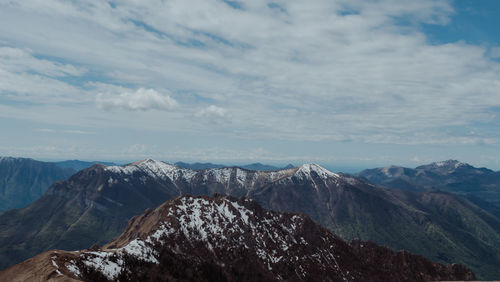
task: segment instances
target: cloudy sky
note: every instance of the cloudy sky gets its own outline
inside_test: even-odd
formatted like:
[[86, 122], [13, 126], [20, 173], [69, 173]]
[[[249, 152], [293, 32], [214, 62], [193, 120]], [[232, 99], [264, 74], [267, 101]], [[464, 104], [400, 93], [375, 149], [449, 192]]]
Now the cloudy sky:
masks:
[[500, 2], [496, 0], [422, 0], [418, 1], [384, 0], [239, 1], [219, 0], [126, 0], [122, 1], [0, 0], [0, 155], [31, 157], [41, 159], [71, 159], [129, 161], [149, 157], [169, 161], [207, 161], [237, 164], [257, 161], [277, 164], [314, 162], [329, 166], [415, 165], [452, 158], [500, 170], [500, 38], [498, 34]]

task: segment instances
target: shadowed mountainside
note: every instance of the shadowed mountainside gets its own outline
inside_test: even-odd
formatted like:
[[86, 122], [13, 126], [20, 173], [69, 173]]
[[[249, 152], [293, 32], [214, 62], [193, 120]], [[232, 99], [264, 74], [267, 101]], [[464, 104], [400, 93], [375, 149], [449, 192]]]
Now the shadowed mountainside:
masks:
[[34, 201], [40, 198], [50, 185], [57, 181], [66, 179], [74, 173], [74, 170], [61, 168], [51, 163], [38, 161], [26, 158], [0, 157], [0, 213], [6, 210], [17, 208], [22, 208], [28, 205]]

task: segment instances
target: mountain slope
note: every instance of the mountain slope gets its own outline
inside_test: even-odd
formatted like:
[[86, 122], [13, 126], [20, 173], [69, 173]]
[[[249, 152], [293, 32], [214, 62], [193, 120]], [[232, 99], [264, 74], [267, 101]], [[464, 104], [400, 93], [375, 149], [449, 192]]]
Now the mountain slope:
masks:
[[500, 277], [499, 270], [495, 267], [500, 264], [500, 221], [468, 200], [450, 194], [442, 193], [416, 193], [383, 189], [347, 175], [333, 173], [317, 165], [312, 164], [286, 170], [266, 172], [245, 170], [240, 168], [211, 169], [198, 171], [189, 170], [153, 160], [145, 160], [124, 166], [107, 167], [98, 165], [78, 173], [66, 181], [53, 185], [41, 199], [24, 209], [0, 215], [0, 265], [4, 267], [50, 249], [82, 249], [95, 243], [100, 244], [106, 243], [121, 232], [130, 218], [142, 212], [147, 208], [154, 208], [164, 201], [183, 194], [208, 195], [219, 193], [227, 195], [252, 197], [265, 207], [273, 210], [305, 213], [323, 226], [346, 239], [370, 240], [397, 250], [404, 249], [423, 255], [433, 260], [447, 263], [460, 262], [470, 266], [480, 278], [491, 278]]
[[[123, 233], [115, 240], [101, 249], [73, 252], [52, 251], [0, 272], [0, 280], [14, 281], [32, 278], [45, 279], [52, 278], [99, 281], [115, 280], [124, 281], [182, 280], [186, 279], [200, 281], [214, 280], [221, 281], [237, 281], [248, 280], [271, 281], [288, 280], [297, 281], [404, 281], [455, 280], [471, 280], [475, 278], [471, 271], [460, 265], [443, 266], [426, 260], [422, 257], [402, 252], [398, 253], [371, 243], [357, 242], [350, 245], [303, 215], [266, 211], [251, 199], [215, 196], [215, 198], [183, 196], [170, 201], [131, 220]], [[382, 259], [384, 267], [380, 267]]]
[[161, 162], [148, 160], [123, 166], [109, 166], [95, 165], [90, 168], [77, 173], [65, 181], [56, 183], [50, 187], [43, 197], [24, 209], [9, 211], [0, 215], [0, 269], [49, 249], [81, 249], [96, 243], [101, 244], [107, 243], [121, 232], [130, 218], [142, 212], [147, 208], [153, 208], [167, 200], [183, 194], [202, 195], [211, 195], [216, 192], [240, 197], [247, 194], [249, 190], [254, 189], [276, 179], [293, 173], [293, 169], [277, 172], [265, 172], [249, 171], [238, 168], [213, 169], [200, 171], [187, 170]]
[[24, 207], [41, 197], [48, 187], [56, 181], [65, 179], [72, 175], [75, 171], [71, 169], [66, 169], [60, 168], [52, 163], [36, 161], [36, 160], [24, 158], [0, 157], [0, 212], [10, 209]]
[[500, 265], [500, 221], [468, 200], [451, 194], [434, 192], [419, 193], [415, 192], [383, 189], [346, 175], [328, 176], [319, 167], [308, 175], [296, 176], [271, 183], [263, 188], [251, 192], [249, 196], [255, 199], [264, 206], [274, 210], [299, 212], [306, 213], [323, 226], [331, 230], [346, 240], [358, 239], [367, 240], [396, 249], [405, 249], [411, 252], [424, 255], [429, 259], [446, 263], [459, 262], [471, 267], [478, 276], [491, 279], [500, 277], [500, 271], [497, 266]]
[[[470, 197], [473, 202], [475, 198], [485, 201], [497, 206], [496, 209], [489, 208], [488, 205], [481, 205], [498, 215], [500, 206], [500, 172], [496, 172], [485, 168], [477, 168], [465, 163], [454, 160], [437, 162], [417, 167], [413, 169], [409, 168], [394, 166], [364, 170], [356, 175], [363, 178], [373, 183], [382, 185], [388, 188], [417, 191], [445, 191]], [[477, 204], [482, 204], [478, 201]]]

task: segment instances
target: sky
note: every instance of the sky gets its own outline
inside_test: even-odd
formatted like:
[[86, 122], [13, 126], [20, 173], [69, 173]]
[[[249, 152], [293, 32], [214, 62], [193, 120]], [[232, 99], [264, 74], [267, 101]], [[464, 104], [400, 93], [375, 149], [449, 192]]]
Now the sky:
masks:
[[0, 1], [0, 155], [52, 160], [66, 159], [128, 161], [150, 158], [168, 161], [196, 161], [235, 164], [258, 162], [273, 164], [317, 163], [334, 168], [397, 165], [413, 166], [448, 159], [456, 159], [476, 165], [500, 170], [500, 3], [496, 0], [338, 0], [284, 1], [174, 0], [72, 1], [50, 0]]

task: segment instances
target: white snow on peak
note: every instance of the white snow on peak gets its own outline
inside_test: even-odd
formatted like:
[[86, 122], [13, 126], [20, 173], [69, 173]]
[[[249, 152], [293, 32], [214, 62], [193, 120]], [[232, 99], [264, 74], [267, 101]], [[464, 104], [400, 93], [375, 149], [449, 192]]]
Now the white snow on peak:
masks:
[[[210, 250], [214, 251], [218, 248], [250, 248], [248, 244], [252, 245], [256, 254], [271, 271], [275, 264], [285, 260], [294, 260], [292, 253], [296, 250], [298, 245], [305, 245], [309, 244], [302, 238], [296, 241], [297, 230], [305, 222], [302, 217], [295, 215], [288, 219], [284, 219], [283, 215], [267, 212], [262, 216], [256, 217], [253, 211], [235, 201], [225, 198], [221, 201], [211, 201], [201, 198], [193, 198], [183, 197], [179, 205], [171, 207], [168, 214], [179, 221], [178, 232], [169, 233], [176, 239], [180, 232], [191, 242], [203, 242]], [[333, 264], [337, 264], [331, 249], [319, 249], [314, 255], [301, 257], [300, 260], [307, 261], [313, 259], [318, 260], [321, 256]], [[171, 222], [164, 222], [163, 230], [168, 230]], [[322, 237], [325, 242], [329, 237]]]
[[[157, 259], [158, 254], [153, 247], [154, 242], [151, 238], [155, 239], [155, 243], [159, 240], [154, 236], [160, 237], [159, 232], [165, 231], [163, 225], [156, 233], [150, 236], [145, 241], [138, 238], [133, 240], [123, 247], [115, 249], [110, 249], [103, 251], [88, 251], [81, 254], [83, 264], [100, 272], [110, 280], [115, 280], [123, 270], [125, 262], [123, 258], [125, 255], [129, 255], [143, 261], [158, 264], [160, 263]], [[77, 276], [80, 276], [81, 272], [74, 262], [66, 265], [66, 268]]]
[[383, 167], [381, 170], [385, 175], [390, 177], [391, 175], [392, 177], [392, 174], [390, 170], [394, 168], [395, 168], [397, 167], [390, 165], [392, 166]]
[[85, 257], [85, 261], [84, 259], [83, 262], [87, 267], [91, 267], [99, 271], [107, 277], [108, 279], [113, 280], [119, 275], [122, 270], [123, 262], [122, 258], [114, 259], [111, 258], [115, 256], [113, 252], [87, 252], [87, 253], [80, 255]]
[[[194, 170], [186, 169], [160, 161], [150, 159], [146, 159], [123, 166], [107, 166], [105, 170], [126, 176], [130, 176], [137, 172], [142, 172], [155, 179], [159, 179], [164, 180], [168, 179], [175, 183], [180, 180], [191, 182], [197, 175], [205, 181], [213, 181], [227, 185], [233, 181], [241, 186], [253, 187], [255, 183], [264, 181], [272, 182], [292, 174], [294, 169], [290, 169], [275, 171], [251, 171], [236, 167], [231, 167], [217, 168], [202, 170]], [[124, 181], [129, 181], [130, 177], [126, 177]], [[144, 176], [143, 183], [147, 178]], [[325, 173], [321, 173], [323, 176]]]
[[196, 174], [196, 172], [188, 169], [184, 169], [164, 162], [150, 159], [140, 161], [136, 162], [123, 166], [109, 166], [105, 168], [105, 170], [120, 174], [131, 175], [137, 171], [141, 171], [145, 173], [154, 178], [164, 179], [169, 179], [173, 181], [179, 180], [181, 178], [188, 181]]
[[66, 268], [76, 276], [79, 277], [81, 274], [80, 269], [75, 265], [75, 261], [73, 260], [72, 260], [69, 262], [71, 263], [66, 265]]
[[[299, 245], [308, 245], [304, 238], [298, 237], [297, 232], [304, 223], [304, 218], [297, 215], [287, 218], [280, 214], [269, 212], [257, 217], [252, 210], [234, 200], [226, 198], [219, 200], [210, 200], [200, 197], [182, 197], [179, 204], [168, 206], [167, 214], [170, 219], [159, 223], [146, 239], [137, 238], [131, 241], [124, 247], [99, 251], [84, 251], [80, 256], [84, 265], [100, 272], [110, 280], [116, 280], [122, 271], [127, 271], [124, 255], [129, 255], [143, 261], [158, 264], [159, 260], [158, 246], [164, 245], [168, 242], [180, 242], [179, 238], [183, 237], [192, 243], [199, 242], [205, 244], [208, 249], [215, 251], [222, 248], [227, 249], [253, 248], [257, 256], [271, 269], [278, 263], [285, 260], [292, 261], [307, 261], [323, 259], [341, 271], [334, 255], [334, 244], [329, 244], [331, 248], [323, 249], [317, 249], [313, 254], [299, 258], [292, 255]], [[79, 277], [82, 271], [72, 260], [69, 264], [65, 264], [66, 268]], [[327, 236], [320, 239], [327, 242], [331, 238]], [[303, 278], [307, 277], [307, 273], [303, 273]], [[250, 198], [244, 201], [252, 201]]]
[[205, 181], [211, 177], [214, 177], [216, 181], [221, 183], [225, 183], [229, 182], [233, 168], [216, 168], [212, 169], [209, 169], [205, 171], [204, 176]]
[[311, 178], [311, 173], [314, 172], [320, 177], [325, 180], [332, 177], [337, 178], [339, 177], [339, 175], [335, 173], [331, 172], [319, 165], [315, 164], [305, 164], [301, 166], [300, 166], [294, 175], [299, 178], [302, 179], [307, 178]]
[[172, 213], [177, 217], [181, 225], [180, 228], [187, 238], [196, 238], [206, 240], [212, 236], [222, 236], [224, 230], [236, 228], [235, 219], [240, 218], [245, 224], [249, 224], [249, 217], [253, 212], [235, 202], [225, 199], [220, 204], [213, 201], [209, 201], [202, 198], [182, 198], [180, 203]]
[[462, 166], [464, 166], [467, 164], [465, 163], [454, 160], [447, 160], [445, 161], [437, 162], [433, 163], [434, 166], [439, 167], [449, 167], [453, 169], [456, 169]]

